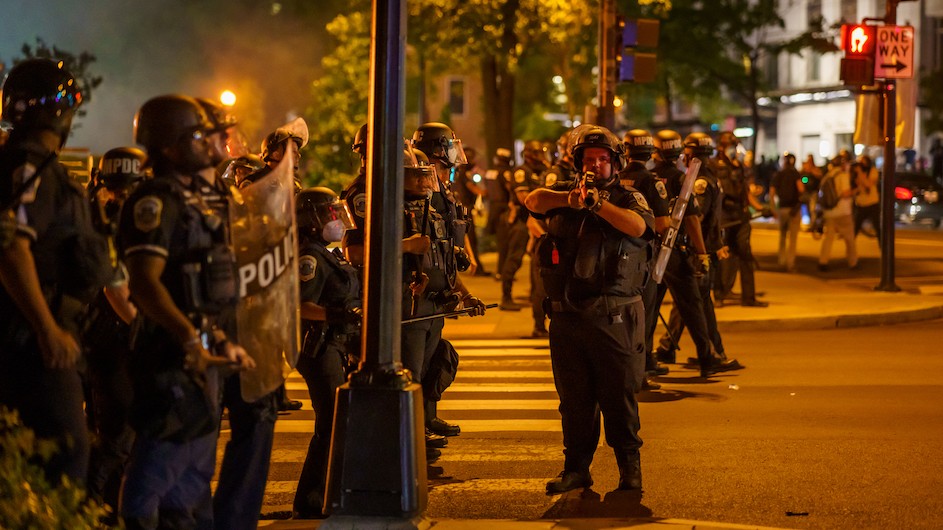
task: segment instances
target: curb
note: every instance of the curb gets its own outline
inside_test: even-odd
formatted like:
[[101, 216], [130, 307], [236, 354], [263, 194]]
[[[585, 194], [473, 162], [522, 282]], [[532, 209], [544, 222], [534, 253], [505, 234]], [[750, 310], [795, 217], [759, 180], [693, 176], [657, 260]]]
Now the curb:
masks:
[[804, 330], [867, 327], [917, 322], [943, 318], [943, 304], [929, 307], [891, 311], [879, 313], [826, 315], [810, 317], [778, 318], [755, 320], [730, 320], [726, 321], [718, 319], [718, 327], [721, 332], [729, 332], [783, 330]]

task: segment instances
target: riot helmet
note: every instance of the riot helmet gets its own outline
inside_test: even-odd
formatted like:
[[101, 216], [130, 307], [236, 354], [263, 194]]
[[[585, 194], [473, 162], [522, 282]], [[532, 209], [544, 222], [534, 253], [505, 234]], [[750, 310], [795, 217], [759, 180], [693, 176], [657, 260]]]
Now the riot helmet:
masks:
[[353, 151], [359, 154], [362, 158], [366, 158], [366, 151], [368, 132], [367, 124], [365, 123], [358, 129], [351, 147]]
[[83, 95], [74, 76], [64, 68], [64, 62], [50, 59], [29, 59], [16, 64], [9, 72], [0, 90], [0, 118], [12, 127], [11, 136], [19, 137], [32, 131], [51, 130], [60, 136], [63, 146], [70, 131], [72, 120], [83, 99]]
[[521, 153], [526, 165], [532, 168], [545, 168], [549, 166], [549, 154], [546, 145], [542, 142], [535, 140], [530, 140], [525, 143]]
[[234, 115], [228, 112], [226, 108], [220, 104], [207, 98], [196, 98], [198, 102], [203, 108], [210, 120], [213, 126], [210, 132], [221, 132], [231, 127], [238, 125], [238, 121]]
[[425, 153], [417, 149], [407, 147], [404, 151], [404, 191], [407, 196], [426, 196], [430, 193], [438, 190], [438, 179], [436, 175], [435, 167], [430, 162]]
[[430, 160], [437, 160], [448, 168], [456, 165], [467, 164], [467, 159], [463, 149], [461, 140], [457, 138], [451, 128], [442, 123], [431, 122], [420, 126], [415, 132], [412, 138], [412, 146], [426, 154]]
[[708, 134], [701, 132], [692, 132], [684, 140], [683, 144], [685, 149], [690, 149], [694, 157], [708, 157], [713, 153], [714, 147], [712, 139]]
[[325, 242], [336, 242], [341, 240], [345, 231], [356, 227], [346, 201], [338, 198], [337, 194], [331, 189], [324, 187], [315, 187], [301, 190], [296, 196], [296, 212], [299, 232], [310, 234], [318, 234]]
[[213, 129], [213, 125], [203, 108], [193, 97], [176, 94], [156, 96], [145, 102], [135, 115], [133, 133], [136, 144], [144, 146], [150, 156], [154, 156], [164, 148], [173, 146], [185, 138], [198, 139], [197, 136], [205, 136], [207, 132]]
[[299, 150], [307, 144], [306, 140], [289, 129], [284, 127], [280, 127], [273, 132], [266, 136], [261, 145], [261, 157], [264, 162], [277, 162], [272, 156], [286, 141], [291, 140], [294, 142]]
[[649, 131], [641, 129], [634, 129], [627, 132], [624, 136], [624, 143], [629, 155], [629, 158], [633, 160], [644, 161], [648, 160], [651, 156], [655, 149], [653, 137]]
[[718, 151], [722, 152], [727, 159], [732, 161], [739, 158], [738, 148], [740, 144], [740, 141], [732, 131], [724, 131], [719, 135], [717, 147]]
[[99, 162], [97, 179], [100, 184], [110, 190], [132, 187], [146, 177], [145, 168], [146, 155], [142, 150], [132, 147], [119, 147], [107, 151], [101, 158]]
[[583, 172], [583, 157], [584, 153], [587, 148], [600, 148], [608, 150], [611, 155], [612, 175], [617, 174], [624, 166], [622, 142], [610, 131], [607, 128], [599, 126], [592, 126], [584, 130], [577, 140], [573, 147], [574, 165], [578, 171]]
[[684, 148], [682, 138], [678, 132], [668, 129], [664, 129], [657, 132], [653, 139], [653, 144], [661, 157], [665, 160], [676, 160], [682, 153]]
[[246, 178], [249, 175], [265, 167], [265, 164], [258, 155], [248, 154], [243, 156], [225, 161], [217, 167], [217, 172], [220, 177], [226, 181], [238, 187]]

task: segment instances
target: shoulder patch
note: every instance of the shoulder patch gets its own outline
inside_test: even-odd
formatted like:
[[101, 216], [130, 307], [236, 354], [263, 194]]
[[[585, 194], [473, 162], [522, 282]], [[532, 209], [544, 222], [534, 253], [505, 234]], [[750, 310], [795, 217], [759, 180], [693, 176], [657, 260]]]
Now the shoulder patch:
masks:
[[314, 278], [317, 268], [317, 262], [316, 258], [310, 255], [304, 255], [299, 258], [299, 279], [303, 282], [309, 281]]
[[134, 224], [137, 229], [143, 232], [148, 232], [153, 230], [160, 226], [160, 221], [163, 204], [160, 197], [149, 195], [142, 198], [135, 203], [133, 211]]
[[708, 186], [708, 182], [704, 179], [697, 179], [694, 184], [694, 191], [696, 195], [703, 195], [706, 190]]
[[366, 197], [365, 193], [359, 193], [353, 197], [352, 201], [352, 205], [356, 216], [363, 218], [365, 217]]
[[514, 180], [517, 184], [521, 184], [525, 183], [526, 179], [526, 173], [524, 169], [519, 169], [514, 172], [513, 176]]
[[664, 183], [656, 179], [655, 184], [655, 188], [660, 198], [664, 200], [668, 198], [668, 194], [666, 189]]
[[554, 172], [549, 172], [545, 177], [545, 181], [544, 185], [547, 187], [551, 187], [552, 186], [557, 182], [558, 178], [556, 173]]
[[636, 192], [632, 192], [633, 197], [638, 204], [646, 209], [650, 209], [650, 208], [644, 196], [640, 192], [634, 191]]

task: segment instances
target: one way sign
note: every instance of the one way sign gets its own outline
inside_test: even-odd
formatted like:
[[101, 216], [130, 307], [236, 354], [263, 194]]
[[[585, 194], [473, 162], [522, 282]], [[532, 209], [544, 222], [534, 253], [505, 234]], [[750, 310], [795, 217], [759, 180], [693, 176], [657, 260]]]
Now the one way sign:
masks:
[[913, 74], [914, 46], [915, 46], [913, 26], [879, 26], [876, 35], [877, 39], [874, 63], [874, 73], [877, 78], [893, 79], [912, 78]]

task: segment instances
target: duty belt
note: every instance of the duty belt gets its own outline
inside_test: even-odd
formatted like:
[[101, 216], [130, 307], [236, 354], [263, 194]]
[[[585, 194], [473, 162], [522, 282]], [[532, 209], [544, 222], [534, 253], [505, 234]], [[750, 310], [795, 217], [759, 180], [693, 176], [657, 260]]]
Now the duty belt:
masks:
[[562, 312], [579, 313], [598, 316], [609, 315], [620, 310], [624, 306], [632, 303], [641, 301], [641, 296], [639, 295], [629, 297], [619, 296], [608, 296], [604, 295], [598, 297], [592, 304], [582, 308], [565, 301], [551, 301], [550, 305], [553, 312]]

